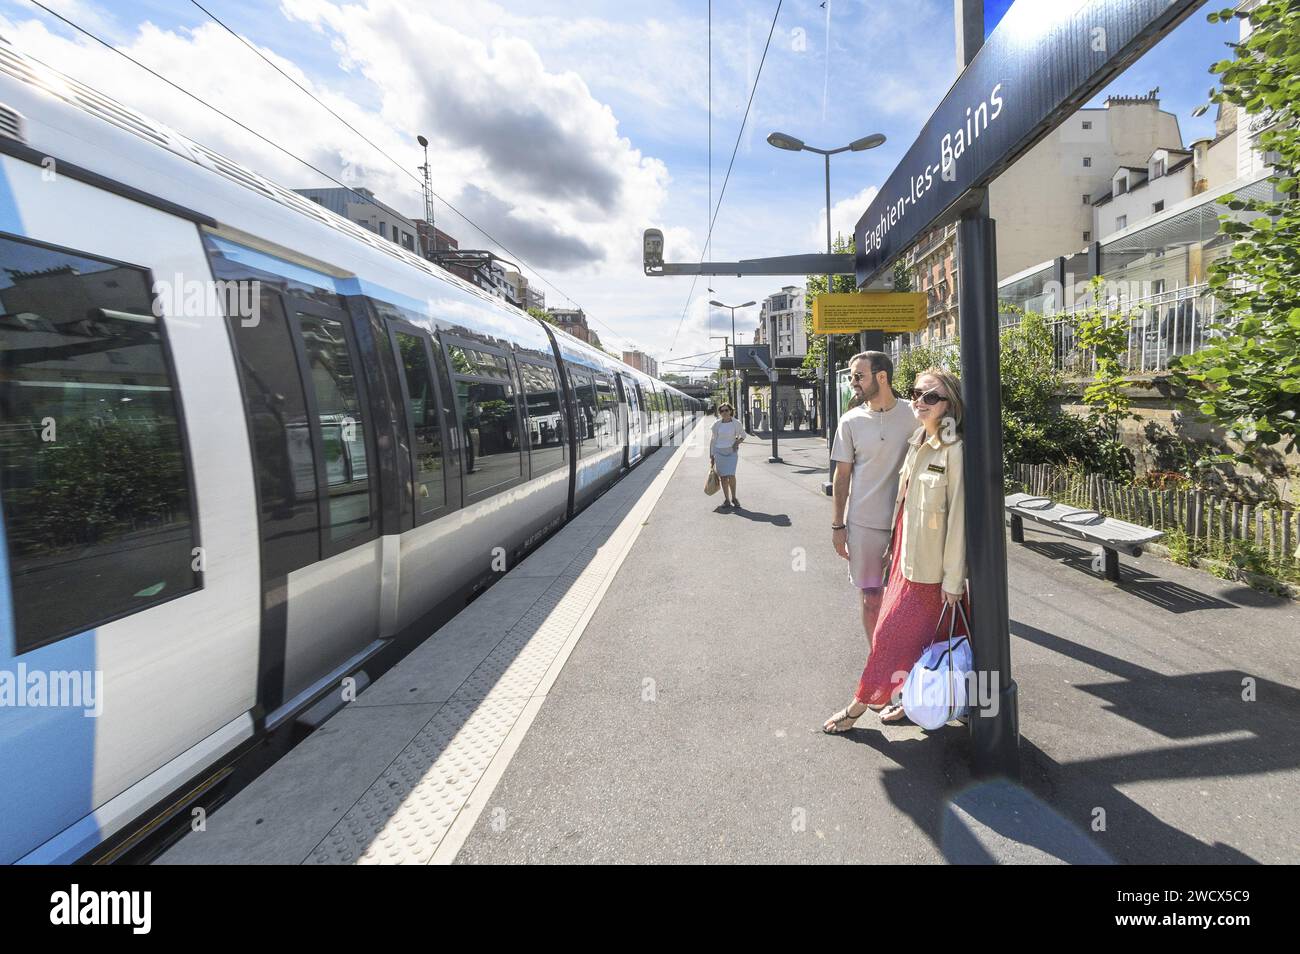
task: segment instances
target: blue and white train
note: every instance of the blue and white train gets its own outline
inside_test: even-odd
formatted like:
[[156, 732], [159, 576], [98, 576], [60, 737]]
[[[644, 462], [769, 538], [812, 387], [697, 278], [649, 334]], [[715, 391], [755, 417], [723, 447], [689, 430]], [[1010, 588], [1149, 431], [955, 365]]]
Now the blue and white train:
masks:
[[491, 297], [404, 249], [20, 54], [0, 40], [0, 753], [0, 861], [59, 862], [110, 856], [147, 822], [183, 805], [242, 752], [320, 706], [386, 649], [428, 632], [491, 580], [502, 547], [508, 565], [594, 499], [653, 448], [678, 442], [703, 411], [702, 403]]

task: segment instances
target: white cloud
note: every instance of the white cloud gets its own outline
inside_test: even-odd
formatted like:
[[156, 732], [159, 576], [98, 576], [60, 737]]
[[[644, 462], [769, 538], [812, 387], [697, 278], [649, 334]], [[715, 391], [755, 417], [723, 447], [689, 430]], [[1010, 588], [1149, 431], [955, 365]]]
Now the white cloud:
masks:
[[[878, 192], [878, 188], [872, 184], [853, 195], [835, 202], [831, 205], [831, 224], [833, 241], [838, 237], [852, 238], [856, 224]], [[814, 248], [821, 250], [825, 248], [826, 225], [826, 212], [824, 206], [818, 213], [816, 227], [810, 233], [810, 239]]]
[[[483, 40], [457, 32], [429, 9], [380, 0], [354, 5], [294, 0], [283, 9], [293, 20], [270, 25], [251, 43], [412, 172], [422, 159], [414, 135], [427, 134], [436, 192], [479, 222], [506, 247], [537, 267], [593, 313], [631, 338], [656, 339], [624, 324], [630, 313], [644, 313], [646, 297], [659, 299], [650, 313], [680, 311], [684, 289], [644, 278], [640, 265], [641, 230], [660, 221], [670, 178], [662, 161], [642, 154], [619, 130], [618, 119], [573, 70], [549, 67], [525, 37], [505, 35]], [[214, 23], [204, 21], [192, 29], [163, 29], [147, 21], [119, 32], [122, 50], [348, 185], [365, 184], [389, 204], [413, 216], [422, 208], [418, 184]], [[289, 187], [326, 184], [321, 177], [99, 45], [49, 28], [38, 19], [15, 19], [1, 26], [16, 47]], [[313, 78], [260, 41], [284, 29], [318, 32], [322, 48], [333, 48], [341, 72]], [[438, 222], [468, 247], [492, 247], [488, 241], [439, 203]], [[78, 22], [108, 24], [108, 15], [82, 1], [75, 12]], [[617, 349], [618, 337], [596, 323], [607, 344]], [[562, 304], [564, 297], [542, 283], [550, 303]], [[621, 289], [621, 307], [604, 293], [607, 288]], [[673, 235], [681, 248], [692, 244], [687, 233]]]
[[[418, 184], [408, 175], [422, 159], [414, 135], [428, 135], [435, 189], [501, 241], [583, 305], [609, 347], [630, 340], [658, 356], [708, 351], [708, 285], [741, 300], [761, 297], [796, 277], [746, 280], [701, 277], [688, 304], [689, 279], [647, 279], [640, 268], [641, 231], [650, 225], [664, 229], [672, 261], [697, 260], [705, 231], [706, 35], [700, 13], [666, 8], [646, 17], [628, 9], [556, 13], [539, 5], [508, 10], [488, 0], [426, 5], [383, 0], [283, 0], [278, 12], [252, 20], [250, 42], [399, 162], [397, 168], [217, 26], [194, 12], [194, 29], [129, 23], [121, 8], [90, 0], [62, 0], [78, 22], [92, 23], [124, 50], [334, 176], [371, 187], [382, 200], [411, 215], [422, 209]], [[774, 152], [761, 141], [769, 128], [807, 123], [810, 92], [819, 103], [824, 72], [817, 41], [802, 53], [790, 41], [801, 18], [782, 15], [709, 256], [725, 259], [818, 250], [824, 241], [824, 225], [805, 241], [796, 202], [783, 197], [791, 178], [768, 179], [761, 156]], [[87, 39], [68, 37], [21, 13], [2, 27], [15, 44], [112, 96], [290, 187], [327, 184], [320, 177]], [[713, 39], [714, 201], [770, 23], [770, 11], [750, 10], [715, 19]], [[437, 221], [468, 247], [491, 245], [440, 202]], [[831, 222], [847, 234], [869, 199], [864, 192], [836, 203]], [[620, 116], [634, 116], [638, 134], [675, 157], [677, 185], [663, 158], [647, 155], [620, 125]], [[838, 46], [856, 34], [840, 33], [834, 41], [843, 63], [857, 55]], [[553, 305], [564, 298], [534, 276]], [[840, 106], [833, 62], [831, 111]], [[298, 57], [304, 69], [276, 50]]]

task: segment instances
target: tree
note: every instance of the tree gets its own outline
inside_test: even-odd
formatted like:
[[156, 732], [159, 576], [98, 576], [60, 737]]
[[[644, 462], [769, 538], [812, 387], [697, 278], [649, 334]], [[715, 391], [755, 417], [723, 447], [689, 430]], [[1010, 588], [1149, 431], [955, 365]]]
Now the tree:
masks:
[[1082, 400], [1088, 411], [1088, 423], [1096, 439], [1094, 459], [1090, 467], [1115, 481], [1132, 478], [1134, 470], [1133, 454], [1120, 441], [1120, 424], [1127, 419], [1139, 419], [1131, 409], [1132, 401], [1121, 356], [1127, 353], [1129, 329], [1133, 316], [1127, 313], [1113, 313], [1104, 299], [1104, 280], [1099, 275], [1091, 280], [1089, 292], [1090, 305], [1071, 314], [1075, 339], [1084, 353], [1092, 356], [1091, 380], [1083, 389]]
[[1017, 323], [1003, 328], [1000, 334], [1000, 368], [1004, 470], [1009, 470], [1012, 464], [1079, 464], [1090, 470], [1102, 470], [1097, 439], [1085, 420], [1062, 410], [1058, 394], [1065, 376], [1055, 365], [1055, 341], [1051, 324], [1044, 315], [1002, 301], [1000, 310], [1019, 319]]
[[[807, 351], [800, 370], [801, 375], [808, 378], [815, 377], [821, 368], [828, 336], [834, 340], [833, 360], [831, 364], [831, 372], [858, 352], [856, 335], [840, 335], [836, 336], [814, 335], [812, 328], [812, 303], [816, 296], [827, 292], [827, 275], [808, 275], [806, 279], [806, 305], [805, 326], [807, 342]], [[856, 277], [852, 275], [835, 275], [830, 289], [834, 293], [849, 293], [857, 291]], [[855, 243], [853, 239], [839, 236], [832, 246], [836, 253], [855, 254]]]
[[559, 327], [553, 316], [543, 309], [535, 307], [530, 307], [526, 309], [528, 315], [553, 325]]
[[[1300, 441], [1300, 127], [1300, 0], [1276, 0], [1260, 4], [1249, 14], [1254, 30], [1244, 42], [1229, 44], [1236, 56], [1214, 64], [1209, 71], [1220, 76], [1220, 85], [1211, 91], [1211, 102], [1233, 105], [1267, 125], [1259, 137], [1259, 148], [1272, 159], [1275, 175], [1270, 178], [1280, 196], [1276, 201], [1227, 199], [1229, 210], [1254, 213], [1250, 221], [1236, 221], [1234, 216], [1221, 216], [1220, 232], [1234, 238], [1231, 254], [1213, 265], [1208, 284], [1222, 307], [1221, 318], [1201, 350], [1173, 361], [1172, 382], [1185, 389], [1198, 410], [1242, 444], [1243, 451], [1219, 457], [1253, 465], [1268, 472], [1282, 469], [1276, 447], [1289, 454]], [[1231, 8], [1208, 14], [1209, 22], [1221, 22], [1235, 15]]]

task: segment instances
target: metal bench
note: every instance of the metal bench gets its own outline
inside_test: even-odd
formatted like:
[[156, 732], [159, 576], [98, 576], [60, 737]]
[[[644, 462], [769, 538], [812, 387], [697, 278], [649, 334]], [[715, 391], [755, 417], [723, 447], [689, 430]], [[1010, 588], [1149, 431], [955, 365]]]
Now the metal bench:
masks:
[[1109, 581], [1120, 582], [1118, 552], [1122, 550], [1132, 556], [1140, 556], [1145, 545], [1158, 541], [1164, 536], [1163, 532], [1102, 515], [1096, 511], [1077, 508], [1053, 502], [1050, 498], [1023, 493], [1005, 496], [1005, 506], [1010, 518], [1011, 541], [1024, 544], [1023, 521], [1030, 520], [1103, 548], [1103, 576]]

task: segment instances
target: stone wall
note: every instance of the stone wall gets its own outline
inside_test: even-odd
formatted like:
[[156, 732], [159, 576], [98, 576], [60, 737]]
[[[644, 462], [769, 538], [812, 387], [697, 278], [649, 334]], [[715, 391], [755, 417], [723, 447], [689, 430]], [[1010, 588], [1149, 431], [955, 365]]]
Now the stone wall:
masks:
[[[1185, 441], [1206, 452], [1240, 449], [1240, 445], [1227, 439], [1224, 431], [1172, 395], [1166, 374], [1131, 378], [1127, 390], [1132, 400], [1132, 409], [1140, 418], [1124, 422], [1121, 427], [1121, 439], [1133, 453], [1139, 474], [1154, 470], [1179, 470], [1177, 443]], [[1250, 495], [1269, 495], [1264, 484], [1271, 483], [1274, 491], [1280, 498], [1300, 505], [1300, 453], [1276, 455], [1276, 465], [1287, 468], [1291, 477], [1268, 477], [1247, 468], [1220, 465], [1216, 468], [1225, 487], [1235, 487]], [[1089, 380], [1068, 381], [1060, 392], [1062, 410], [1085, 417], [1088, 409], [1082, 402], [1082, 393]]]

